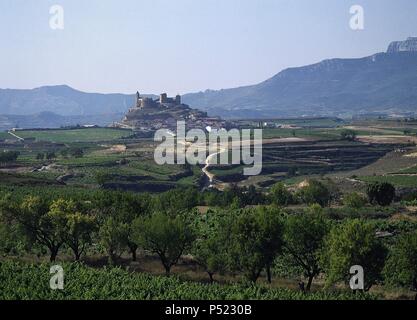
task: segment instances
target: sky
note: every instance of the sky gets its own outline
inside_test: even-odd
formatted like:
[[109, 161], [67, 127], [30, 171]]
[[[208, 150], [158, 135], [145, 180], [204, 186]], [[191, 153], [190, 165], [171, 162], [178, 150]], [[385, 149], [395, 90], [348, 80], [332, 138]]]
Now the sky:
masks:
[[[0, 0], [0, 88], [33, 88], [45, 85], [66, 84], [82, 91], [108, 93], [132, 93], [138, 90], [143, 93], [156, 93], [166, 92], [170, 95], [255, 84], [265, 80], [286, 68], [312, 64], [328, 58], [350, 58], [361, 57], [384, 51], [392, 40], [404, 40], [410, 36], [417, 36], [417, 0], [183, 0]], [[349, 23], [352, 16], [349, 11], [352, 5], [361, 5], [364, 10], [364, 30], [351, 30]], [[64, 13], [64, 29], [52, 29], [50, 9], [52, 5], [61, 5]]]

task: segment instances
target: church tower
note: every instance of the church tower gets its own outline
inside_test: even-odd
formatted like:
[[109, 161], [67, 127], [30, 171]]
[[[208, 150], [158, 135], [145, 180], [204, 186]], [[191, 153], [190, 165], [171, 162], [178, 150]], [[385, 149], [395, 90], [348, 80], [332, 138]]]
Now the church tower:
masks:
[[141, 99], [140, 94], [137, 90], [136, 97], [136, 107], [139, 108], [141, 107]]

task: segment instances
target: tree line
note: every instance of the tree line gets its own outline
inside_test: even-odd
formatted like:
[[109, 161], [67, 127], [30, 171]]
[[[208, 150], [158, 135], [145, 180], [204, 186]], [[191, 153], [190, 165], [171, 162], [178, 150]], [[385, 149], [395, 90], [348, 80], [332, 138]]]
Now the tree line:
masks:
[[[10, 194], [3, 197], [0, 202], [0, 233], [3, 252], [7, 255], [15, 254], [18, 247], [25, 253], [36, 247], [46, 249], [52, 262], [64, 248], [70, 250], [77, 261], [99, 246], [106, 252], [109, 264], [116, 265], [123, 252], [129, 252], [133, 261], [137, 259], [136, 255], [139, 248], [157, 255], [168, 276], [183, 254], [189, 254], [206, 272], [210, 280], [214, 281], [216, 274], [228, 273], [243, 276], [247, 281], [256, 282], [263, 274], [271, 282], [279, 260], [288, 269], [294, 269], [307, 280], [306, 290], [310, 290], [313, 280], [324, 275], [327, 287], [339, 281], [347, 282], [351, 276], [349, 270], [352, 265], [361, 265], [365, 271], [365, 289], [369, 290], [372, 285], [379, 283], [407, 286], [417, 289], [417, 234], [414, 229], [401, 235], [394, 243], [388, 243], [377, 237], [375, 225], [364, 219], [331, 220], [324, 212], [320, 204], [313, 204], [309, 209], [290, 214], [282, 206], [270, 205], [243, 208], [233, 207], [213, 209], [204, 214], [195, 209], [195, 198], [193, 192], [170, 192], [154, 197], [124, 193], [105, 193], [93, 199], [75, 201], [69, 198], [54, 198], [35, 196], [14, 197]], [[279, 192], [283, 192], [282, 187], [278, 185]]]
[[1, 152], [0, 153], [0, 165], [5, 165], [16, 161], [20, 154], [18, 151], [3, 151]]

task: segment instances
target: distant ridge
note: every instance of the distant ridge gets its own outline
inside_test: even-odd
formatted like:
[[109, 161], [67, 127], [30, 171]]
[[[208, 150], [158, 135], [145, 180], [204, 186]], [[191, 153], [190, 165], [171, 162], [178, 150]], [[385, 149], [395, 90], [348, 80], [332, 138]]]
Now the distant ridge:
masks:
[[[396, 114], [417, 115], [417, 37], [411, 37], [403, 41], [395, 41], [390, 44], [386, 52], [355, 59], [331, 59], [303, 67], [285, 69], [266, 81], [254, 85], [229, 89], [213, 90], [183, 95], [184, 103], [213, 115], [218, 115], [224, 118], [249, 118], [319, 116], [328, 116], [349, 117], [353, 115], [373, 113], [378, 114]], [[65, 85], [42, 87], [30, 90], [0, 89], [0, 114], [19, 115], [29, 115], [47, 111], [63, 116], [107, 115], [125, 113], [134, 101], [134, 95], [89, 93], [79, 91]]]
[[123, 114], [123, 113], [100, 115], [85, 115], [63, 116], [50, 112], [47, 111], [36, 114], [26, 115], [0, 115], [0, 131], [5, 131], [14, 128], [58, 128], [67, 126], [86, 125], [92, 124], [102, 126], [106, 126], [116, 121], [119, 121]]
[[308, 66], [286, 69], [269, 79], [257, 85], [215, 91], [211, 90], [186, 95], [182, 98], [186, 103], [209, 112], [213, 114], [231, 118], [244, 117], [262, 117], [311, 116], [349, 116], [357, 114], [372, 113], [390, 114], [403, 113], [415, 114], [417, 109], [417, 38], [413, 37], [403, 41], [394, 42], [390, 44], [386, 53], [378, 53], [369, 57], [354, 59], [330, 59]]
[[17, 115], [22, 115], [35, 114], [47, 111], [63, 116], [96, 115], [101, 115], [119, 113], [125, 113], [134, 100], [134, 95], [116, 94], [86, 93], [74, 89], [66, 85], [58, 85], [56, 86], [46, 86], [33, 89], [0, 89], [0, 114]]

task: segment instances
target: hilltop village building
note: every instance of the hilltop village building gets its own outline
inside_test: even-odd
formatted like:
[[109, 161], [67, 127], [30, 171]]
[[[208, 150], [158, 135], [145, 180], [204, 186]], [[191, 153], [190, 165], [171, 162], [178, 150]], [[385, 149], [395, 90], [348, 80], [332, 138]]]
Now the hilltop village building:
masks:
[[158, 99], [154, 99], [150, 97], [142, 97], [138, 91], [135, 97], [135, 102], [133, 107], [129, 109], [121, 123], [117, 123], [116, 126], [126, 128], [130, 128], [136, 131], [145, 132], [151, 132], [163, 128], [172, 130], [176, 130], [177, 121], [185, 121], [187, 129], [197, 128], [204, 129], [207, 127], [218, 129], [227, 127], [227, 122], [217, 117], [208, 117], [206, 112], [191, 108], [187, 105], [182, 103], [180, 94], [173, 97], [168, 97], [166, 93], [161, 93]]

